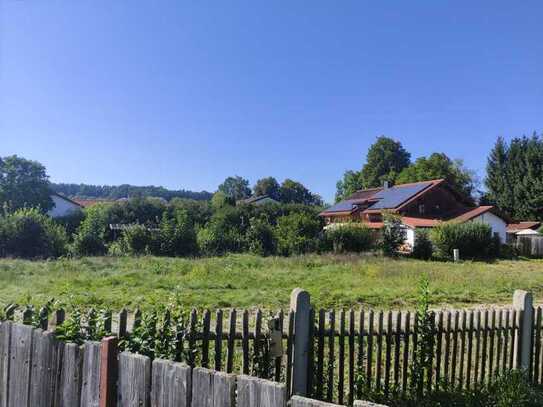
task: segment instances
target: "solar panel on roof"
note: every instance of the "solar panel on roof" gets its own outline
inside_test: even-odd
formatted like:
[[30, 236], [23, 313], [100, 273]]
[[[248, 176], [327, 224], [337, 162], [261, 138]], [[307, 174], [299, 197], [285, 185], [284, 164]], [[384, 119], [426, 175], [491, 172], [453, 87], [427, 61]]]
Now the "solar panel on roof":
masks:
[[419, 183], [408, 186], [401, 186], [391, 187], [380, 191], [372, 197], [380, 200], [370, 207], [370, 209], [390, 209], [395, 208], [416, 194], [420, 192], [432, 184], [431, 182], [427, 182], [423, 183]]
[[325, 212], [333, 212], [346, 211], [350, 211], [352, 210], [354, 201], [350, 200], [345, 200], [347, 201], [342, 201], [328, 208], [327, 208]]

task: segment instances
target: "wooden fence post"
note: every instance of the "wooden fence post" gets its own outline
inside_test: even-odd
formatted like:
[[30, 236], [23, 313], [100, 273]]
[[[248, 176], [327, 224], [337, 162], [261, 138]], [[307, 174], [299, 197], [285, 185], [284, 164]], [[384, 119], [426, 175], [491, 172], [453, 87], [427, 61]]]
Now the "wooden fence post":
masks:
[[533, 316], [534, 312], [533, 307], [533, 298], [532, 294], [523, 290], [515, 290], [513, 298], [513, 307], [520, 312], [520, 324], [517, 335], [515, 335], [514, 349], [515, 361], [515, 368], [524, 370], [528, 370], [531, 362], [532, 346], [533, 322]]
[[117, 338], [113, 336], [102, 338], [100, 349], [100, 384], [99, 407], [116, 407], [117, 392], [118, 364], [118, 353]]
[[308, 387], [308, 358], [311, 338], [310, 337], [310, 325], [312, 322], [310, 316], [311, 307], [310, 300], [310, 296], [308, 292], [299, 288], [292, 290], [291, 296], [290, 309], [295, 312], [294, 319], [294, 343], [292, 355], [292, 377], [291, 390], [292, 394], [304, 396], [307, 395]]

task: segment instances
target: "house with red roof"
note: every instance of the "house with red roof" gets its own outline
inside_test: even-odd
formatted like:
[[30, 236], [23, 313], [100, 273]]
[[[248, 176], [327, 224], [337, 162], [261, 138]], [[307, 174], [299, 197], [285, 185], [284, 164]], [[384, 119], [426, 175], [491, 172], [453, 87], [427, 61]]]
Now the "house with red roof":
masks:
[[324, 218], [327, 227], [348, 222], [360, 222], [372, 229], [380, 230], [383, 226], [383, 215], [385, 211], [399, 215], [407, 233], [406, 243], [412, 247], [414, 243], [416, 228], [431, 228], [443, 222], [482, 222], [490, 225], [493, 233], [498, 235], [501, 241], [505, 244], [506, 240], [507, 219], [492, 206], [476, 206], [471, 198], [459, 192], [444, 179], [426, 181], [388, 186], [386, 182], [383, 187], [361, 190], [323, 211], [318, 215]]

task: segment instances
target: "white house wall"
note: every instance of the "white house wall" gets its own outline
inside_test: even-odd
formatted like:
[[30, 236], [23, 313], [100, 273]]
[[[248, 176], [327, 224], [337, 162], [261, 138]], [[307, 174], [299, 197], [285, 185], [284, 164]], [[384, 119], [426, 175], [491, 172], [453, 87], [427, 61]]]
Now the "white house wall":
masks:
[[70, 214], [81, 209], [79, 206], [56, 195], [52, 195], [51, 197], [54, 203], [54, 205], [52, 209], [48, 211], [48, 215], [54, 218], [62, 217]]
[[480, 222], [488, 224], [491, 228], [493, 233], [498, 233], [501, 242], [504, 243], [506, 242], [506, 228], [507, 224], [504, 220], [490, 212], [486, 212], [471, 220], [475, 222]]

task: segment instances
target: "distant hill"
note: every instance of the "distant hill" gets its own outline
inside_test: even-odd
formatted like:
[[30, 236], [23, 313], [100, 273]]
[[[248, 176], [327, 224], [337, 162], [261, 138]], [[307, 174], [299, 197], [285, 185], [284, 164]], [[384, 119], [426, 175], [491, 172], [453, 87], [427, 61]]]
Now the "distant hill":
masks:
[[205, 191], [198, 192], [186, 190], [169, 190], [163, 187], [153, 186], [135, 186], [126, 184], [117, 186], [81, 184], [51, 183], [51, 188], [56, 192], [71, 198], [96, 199], [94, 198], [115, 200], [115, 199], [139, 196], [145, 196], [160, 197], [169, 200], [173, 198], [182, 198], [198, 200], [208, 200], [212, 198], [212, 193]]

